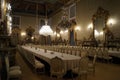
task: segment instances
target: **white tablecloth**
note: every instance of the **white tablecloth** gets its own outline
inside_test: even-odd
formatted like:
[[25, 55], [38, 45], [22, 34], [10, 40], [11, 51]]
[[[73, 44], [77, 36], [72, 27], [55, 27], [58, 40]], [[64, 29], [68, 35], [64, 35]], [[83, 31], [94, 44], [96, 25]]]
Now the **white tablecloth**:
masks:
[[68, 54], [58, 52], [54, 52], [53, 54], [50, 53], [54, 51], [51, 51], [47, 50], [46, 54], [44, 50], [45, 49], [38, 49], [40, 48], [35, 49], [33, 46], [32, 48], [29, 46], [23, 46], [20, 48], [24, 48], [21, 50], [27, 50], [32, 52], [33, 54], [41, 59], [42, 59], [48, 63], [50, 64], [50, 60], [55, 57], [57, 56], [58, 57], [62, 59], [64, 63], [65, 67], [64, 67], [66, 71], [74, 68], [79, 66], [79, 62], [81, 58], [78, 56], [76, 56]]

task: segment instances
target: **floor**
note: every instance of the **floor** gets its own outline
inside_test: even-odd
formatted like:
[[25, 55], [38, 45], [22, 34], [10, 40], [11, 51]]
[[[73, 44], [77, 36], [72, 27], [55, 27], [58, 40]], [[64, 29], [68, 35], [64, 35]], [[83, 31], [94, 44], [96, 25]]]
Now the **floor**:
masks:
[[[107, 63], [97, 62], [96, 65], [96, 70], [95, 75], [89, 74], [87, 78], [87, 80], [120, 80], [120, 64]], [[19, 63], [17, 64], [21, 66], [22, 74], [22, 80], [59, 80], [55, 78], [50, 78], [49, 75], [43, 74], [37, 74], [34, 72], [32, 70], [25, 62], [24, 60], [18, 52], [16, 56], [16, 62]], [[86, 80], [83, 78], [82, 76], [82, 80]], [[78, 80], [80, 80], [79, 78]]]

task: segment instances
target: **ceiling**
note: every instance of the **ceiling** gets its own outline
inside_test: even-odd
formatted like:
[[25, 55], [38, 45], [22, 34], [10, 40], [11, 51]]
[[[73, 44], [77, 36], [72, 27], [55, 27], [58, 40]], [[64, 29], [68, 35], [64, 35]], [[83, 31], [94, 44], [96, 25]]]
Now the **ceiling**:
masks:
[[69, 2], [72, 0], [10, 0], [10, 1], [12, 8], [12, 14], [30, 14], [35, 15], [39, 14], [41, 16], [45, 16], [46, 15], [46, 11], [47, 11], [47, 15], [50, 16], [54, 15], [56, 12], [60, 11], [61, 8], [65, 5], [67, 5], [65, 4]]

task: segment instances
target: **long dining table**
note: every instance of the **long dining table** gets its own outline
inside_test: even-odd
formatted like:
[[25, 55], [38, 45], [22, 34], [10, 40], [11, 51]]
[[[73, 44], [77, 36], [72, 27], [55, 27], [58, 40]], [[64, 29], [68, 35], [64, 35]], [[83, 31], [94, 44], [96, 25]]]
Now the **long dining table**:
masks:
[[32, 52], [32, 54], [45, 61], [49, 64], [50, 64], [51, 59], [57, 56], [58, 57], [62, 59], [64, 63], [64, 67], [65, 71], [71, 70], [77, 67], [79, 67], [79, 62], [81, 58], [82, 57], [77, 56], [64, 53], [51, 51], [49, 50], [48, 49], [46, 53], [44, 49], [42, 49], [29, 46], [21, 46], [22, 52], [23, 50], [27, 50], [31, 52]]

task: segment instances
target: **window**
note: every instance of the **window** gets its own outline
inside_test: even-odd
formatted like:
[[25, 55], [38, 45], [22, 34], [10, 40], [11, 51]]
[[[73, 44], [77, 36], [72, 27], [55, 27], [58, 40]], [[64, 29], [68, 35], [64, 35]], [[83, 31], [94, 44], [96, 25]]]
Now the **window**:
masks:
[[13, 27], [20, 27], [20, 21], [21, 23], [20, 18], [20, 16], [13, 16], [12, 19], [12, 23]]
[[42, 19], [40, 21], [40, 26], [43, 27], [41, 26], [45, 25], [45, 21], [46, 20]]
[[69, 6], [69, 20], [75, 19], [76, 17], [76, 4], [75, 3]]

